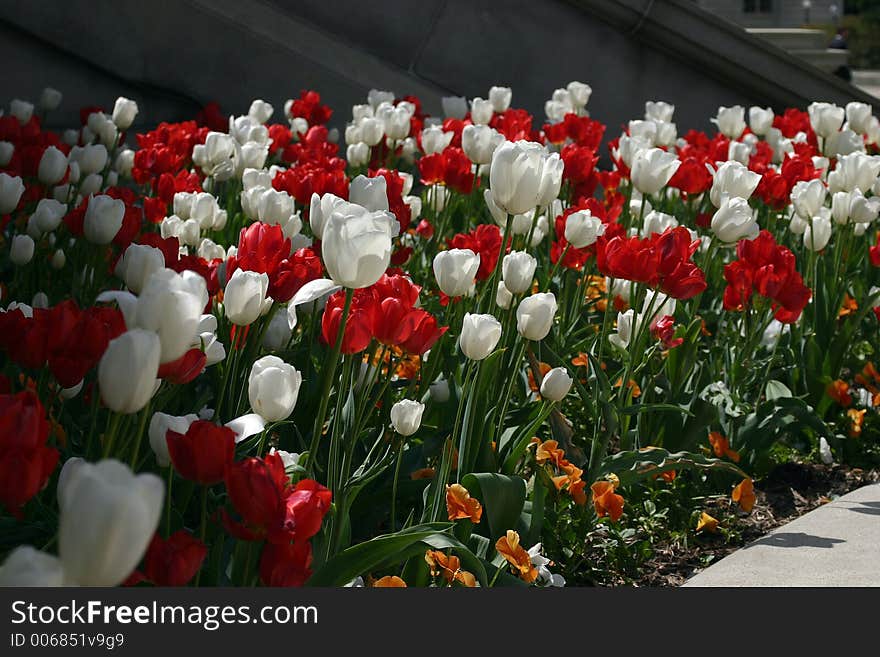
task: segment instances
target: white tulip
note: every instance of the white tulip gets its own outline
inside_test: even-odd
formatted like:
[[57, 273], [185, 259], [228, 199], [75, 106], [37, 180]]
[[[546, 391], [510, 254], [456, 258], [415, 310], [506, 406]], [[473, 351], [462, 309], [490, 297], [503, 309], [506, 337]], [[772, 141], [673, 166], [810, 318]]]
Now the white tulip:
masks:
[[641, 194], [655, 194], [665, 186], [678, 169], [681, 163], [675, 154], [656, 148], [641, 150], [634, 156], [631, 171], [631, 177], [633, 185]]
[[595, 217], [587, 210], [573, 212], [567, 218], [565, 223], [564, 238], [570, 243], [572, 247], [578, 249], [585, 248], [595, 243], [598, 239], [598, 237], [604, 234], [606, 228], [599, 218]]
[[541, 397], [549, 401], [559, 402], [568, 394], [573, 384], [573, 380], [564, 367], [556, 367], [548, 371], [543, 378], [540, 387], [540, 391]]
[[261, 358], [254, 363], [251, 369], [248, 382], [248, 397], [253, 410], [268, 422], [280, 421], [289, 417], [295, 407], [302, 382], [301, 374], [294, 367], [275, 356], [269, 355]]
[[711, 120], [718, 128], [719, 132], [731, 139], [736, 139], [741, 136], [746, 127], [744, 116], [746, 110], [741, 106], [737, 105], [732, 107], [719, 107], [717, 116]]
[[418, 402], [413, 400], [405, 399], [397, 402], [392, 406], [390, 413], [391, 422], [396, 432], [405, 437], [413, 435], [420, 428], [423, 413], [425, 408], [424, 404]]
[[815, 133], [820, 137], [827, 138], [839, 130], [845, 118], [845, 109], [830, 103], [824, 102], [815, 102], [807, 107], [811, 125]]
[[102, 245], [110, 244], [122, 226], [125, 210], [125, 203], [119, 199], [115, 199], [105, 195], [98, 195], [89, 198], [84, 220], [84, 233], [87, 240], [95, 244]]
[[821, 216], [817, 216], [812, 218], [803, 235], [803, 241], [805, 248], [811, 251], [819, 251], [825, 248], [830, 240], [832, 233], [832, 224], [829, 218]]
[[523, 299], [518, 306], [516, 314], [517, 318], [517, 329], [520, 335], [528, 340], [539, 341], [545, 338], [551, 330], [557, 309], [556, 299], [554, 293], [537, 293]]
[[766, 135], [772, 126], [775, 115], [771, 108], [763, 108], [756, 106], [752, 106], [749, 110], [749, 125], [753, 133], [760, 136]]
[[139, 411], [148, 403], [154, 392], [161, 351], [159, 336], [154, 332], [142, 329], [131, 329], [110, 342], [99, 363], [98, 372], [98, 379], [101, 397], [106, 406], [116, 413], [132, 414]]
[[67, 477], [63, 470], [64, 487], [59, 480], [59, 497], [60, 517], [58, 541], [59, 554], [66, 581], [86, 586], [116, 586], [125, 580], [141, 560], [157, 528], [163, 506], [164, 484], [160, 478], [152, 474], [135, 475], [127, 466], [115, 460], [107, 459], [94, 464], [77, 461], [66, 464]]
[[753, 212], [746, 199], [738, 197], [725, 198], [718, 210], [714, 214], [711, 221], [711, 230], [720, 241], [728, 244], [736, 242], [742, 239], [754, 239], [759, 234], [760, 230]]
[[59, 587], [65, 585], [64, 572], [61, 562], [57, 557], [38, 550], [31, 546], [19, 546], [9, 554], [0, 569], [0, 587]]
[[537, 265], [537, 261], [534, 257], [527, 253], [522, 251], [514, 251], [505, 255], [502, 261], [502, 275], [506, 288], [513, 294], [521, 294], [531, 289], [532, 283]]
[[500, 323], [494, 316], [487, 314], [476, 314], [466, 313], [464, 317], [458, 346], [466, 357], [476, 361], [483, 360], [491, 354], [500, 340], [502, 328]]
[[350, 203], [359, 205], [371, 212], [380, 211], [389, 211], [389, 206], [387, 192], [387, 184], [386, 179], [382, 176], [371, 178], [363, 175], [359, 175], [350, 182], [349, 191], [349, 199]]
[[11, 176], [5, 173], [0, 173], [0, 214], [9, 214], [17, 207], [25, 188], [21, 178]]
[[399, 226], [394, 215], [382, 210], [371, 212], [358, 204], [346, 203], [335, 207], [322, 230], [322, 254], [325, 266], [331, 278], [337, 283], [351, 289], [357, 289], [367, 287], [375, 283], [387, 269], [390, 263], [392, 239], [399, 231]]
[[164, 254], [160, 249], [146, 245], [130, 244], [120, 259], [115, 272], [123, 279], [128, 289], [137, 294], [141, 292], [152, 274], [165, 267]]
[[15, 235], [11, 241], [10, 254], [10, 261], [17, 266], [22, 266], [27, 264], [32, 260], [35, 249], [35, 241], [28, 235]]
[[49, 146], [43, 153], [38, 168], [38, 178], [43, 185], [54, 185], [62, 180], [67, 170], [68, 162], [68, 158], [64, 153], [54, 146]]
[[745, 166], [738, 162], [726, 161], [714, 173], [712, 186], [710, 190], [710, 199], [715, 207], [720, 207], [724, 195], [746, 199], [749, 199], [761, 180], [761, 175], [751, 171]]
[[489, 91], [488, 98], [492, 105], [494, 112], [503, 113], [509, 108], [512, 98], [512, 91], [510, 87], [492, 86]]
[[226, 317], [234, 324], [238, 326], [248, 326], [258, 319], [262, 314], [267, 297], [269, 278], [267, 274], [237, 269], [227, 283], [225, 288], [223, 304]]
[[433, 269], [438, 286], [443, 293], [451, 297], [457, 297], [465, 295], [472, 286], [480, 264], [480, 256], [469, 249], [451, 249], [438, 252], [433, 261]]

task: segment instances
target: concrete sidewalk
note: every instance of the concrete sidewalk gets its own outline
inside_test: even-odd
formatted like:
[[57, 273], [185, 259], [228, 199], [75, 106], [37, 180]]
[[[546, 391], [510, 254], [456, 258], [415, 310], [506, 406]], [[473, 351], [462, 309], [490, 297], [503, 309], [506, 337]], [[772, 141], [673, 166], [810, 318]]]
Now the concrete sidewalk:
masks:
[[880, 586], [880, 483], [861, 488], [774, 530], [762, 538], [722, 559], [688, 580], [683, 586], [711, 587], [834, 586]]

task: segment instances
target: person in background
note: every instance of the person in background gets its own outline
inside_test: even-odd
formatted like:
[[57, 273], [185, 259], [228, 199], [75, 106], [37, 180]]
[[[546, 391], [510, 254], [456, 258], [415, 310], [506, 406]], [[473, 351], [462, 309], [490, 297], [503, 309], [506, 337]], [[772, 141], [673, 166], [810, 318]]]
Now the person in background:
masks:
[[[848, 29], [839, 26], [835, 34], [828, 46], [829, 49], [846, 50], [848, 49], [847, 38], [848, 40]], [[848, 65], [840, 65], [834, 72], [835, 75], [849, 82], [852, 80], [852, 74]]]

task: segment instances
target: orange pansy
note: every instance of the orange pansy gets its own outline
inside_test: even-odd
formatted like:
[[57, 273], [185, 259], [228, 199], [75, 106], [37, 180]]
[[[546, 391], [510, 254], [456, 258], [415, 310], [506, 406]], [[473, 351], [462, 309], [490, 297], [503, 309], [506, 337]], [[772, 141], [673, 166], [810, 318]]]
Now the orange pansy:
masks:
[[529, 554], [520, 544], [520, 536], [516, 531], [508, 530], [505, 535], [498, 539], [495, 546], [497, 551], [510, 563], [520, 578], [529, 583], [534, 582], [538, 576], [538, 571], [532, 564]]
[[718, 520], [712, 516], [705, 512], [702, 512], [695, 531], [699, 532], [704, 530], [711, 533], [716, 533], [718, 526]]
[[620, 495], [614, 492], [615, 485], [609, 481], [598, 481], [591, 485], [592, 497], [595, 510], [598, 517], [603, 517], [608, 516], [615, 522], [621, 517], [624, 504], [624, 498]]
[[435, 469], [431, 467], [426, 467], [413, 471], [410, 476], [412, 480], [432, 479], [435, 475]]
[[713, 449], [715, 456], [719, 458], [726, 456], [735, 462], [739, 462], [740, 458], [739, 453], [735, 450], [730, 449], [729, 440], [718, 432], [713, 431], [709, 433], [708, 439]]
[[480, 503], [477, 499], [471, 497], [467, 489], [458, 483], [446, 486], [446, 500], [448, 515], [448, 520], [453, 521], [459, 519], [469, 519], [476, 524], [479, 523], [482, 515], [482, 507]]
[[845, 292], [843, 303], [838, 313], [838, 318], [841, 318], [851, 314], [858, 310], [858, 305], [855, 299]]
[[752, 480], [747, 478], [735, 487], [731, 495], [731, 499], [739, 505], [745, 512], [750, 512], [754, 506], [756, 499]]
[[440, 575], [450, 584], [456, 581], [467, 587], [476, 587], [476, 578], [472, 573], [462, 570], [460, 566], [460, 559], [455, 555], [448, 556], [443, 552], [435, 550], [426, 550], [425, 559], [430, 568], [432, 577], [436, 577]]
[[572, 365], [579, 367], [586, 367], [589, 371], [589, 359], [587, 354], [583, 352], [579, 352], [577, 356], [571, 360]]
[[848, 419], [850, 420], [850, 426], [849, 433], [850, 437], [856, 438], [860, 436], [862, 432], [862, 426], [864, 421], [864, 417], [866, 413], [866, 409], [859, 410], [853, 409], [849, 409], [847, 412]]
[[399, 576], [385, 576], [376, 581], [372, 586], [378, 588], [382, 587], [397, 588], [406, 588], [407, 584]]
[[[633, 399], [639, 398], [641, 394], [641, 390], [636, 381], [632, 379], [630, 379], [627, 387], [631, 390], [631, 394]], [[622, 377], [614, 384], [614, 387], [621, 387], [622, 383]]]
[[845, 408], [850, 406], [852, 403], [852, 398], [849, 392], [849, 385], [845, 382], [839, 379], [834, 381], [827, 387], [826, 392], [827, 395], [839, 404]]
[[564, 451], [558, 447], [558, 442], [554, 440], [550, 440], [542, 442], [535, 437], [536, 445], [536, 451], [535, 455], [537, 464], [542, 465], [547, 462], [551, 462], [559, 468], [565, 460], [564, 455]]

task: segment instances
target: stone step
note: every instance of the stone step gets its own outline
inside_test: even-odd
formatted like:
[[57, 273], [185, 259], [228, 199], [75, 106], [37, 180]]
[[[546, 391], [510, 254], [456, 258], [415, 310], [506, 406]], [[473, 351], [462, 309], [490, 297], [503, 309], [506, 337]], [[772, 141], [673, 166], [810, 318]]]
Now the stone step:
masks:
[[786, 51], [801, 50], [814, 50], [825, 49], [828, 44], [828, 38], [825, 32], [821, 30], [797, 28], [747, 28], [748, 32], [761, 38]]

